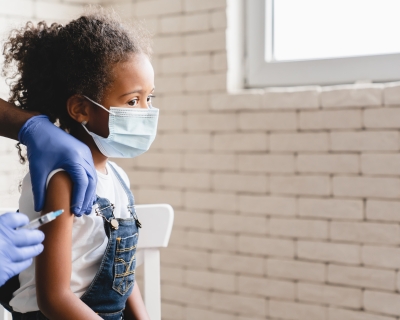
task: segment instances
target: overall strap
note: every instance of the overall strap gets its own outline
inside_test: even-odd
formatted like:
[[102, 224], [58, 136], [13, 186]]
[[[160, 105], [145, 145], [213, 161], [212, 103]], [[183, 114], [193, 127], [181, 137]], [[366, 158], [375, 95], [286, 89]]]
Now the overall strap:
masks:
[[108, 162], [112, 170], [116, 176], [124, 190], [128, 198], [128, 203], [129, 201], [128, 208], [136, 222], [137, 225], [140, 229], [141, 225], [141, 224], [138, 219], [137, 216], [135, 208], [135, 204], [134, 197], [132, 193], [118, 172], [113, 165], [109, 162]]

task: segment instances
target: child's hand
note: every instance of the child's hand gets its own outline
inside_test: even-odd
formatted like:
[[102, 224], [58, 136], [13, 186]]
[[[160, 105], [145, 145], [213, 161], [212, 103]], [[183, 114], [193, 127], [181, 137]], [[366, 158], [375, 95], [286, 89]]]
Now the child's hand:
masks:
[[28, 223], [29, 219], [26, 215], [19, 213], [7, 213], [0, 216], [0, 287], [9, 279], [30, 266], [32, 262], [32, 258], [43, 252], [43, 246], [41, 243], [44, 239], [44, 235], [41, 231], [24, 229], [16, 230], [15, 229]]
[[37, 212], [42, 210], [44, 203], [47, 177], [51, 171], [61, 168], [68, 172], [74, 185], [73, 190], [71, 211], [77, 216], [81, 216], [84, 213], [89, 214], [95, 199], [95, 193], [97, 182], [97, 176], [95, 170], [91, 153], [87, 146], [51, 123], [47, 116], [39, 115], [28, 120], [21, 129], [18, 137], [20, 142], [27, 146], [30, 172], [33, 189], [35, 208]]

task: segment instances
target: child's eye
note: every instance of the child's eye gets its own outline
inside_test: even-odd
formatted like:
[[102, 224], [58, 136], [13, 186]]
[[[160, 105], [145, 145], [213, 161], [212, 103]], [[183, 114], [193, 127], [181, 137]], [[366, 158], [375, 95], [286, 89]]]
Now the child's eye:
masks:
[[147, 98], [147, 102], [151, 104], [152, 100], [152, 99], [156, 97], [155, 95], [149, 95]]
[[138, 99], [133, 99], [127, 103], [129, 104], [127, 105], [133, 106], [137, 106], [138, 102]]

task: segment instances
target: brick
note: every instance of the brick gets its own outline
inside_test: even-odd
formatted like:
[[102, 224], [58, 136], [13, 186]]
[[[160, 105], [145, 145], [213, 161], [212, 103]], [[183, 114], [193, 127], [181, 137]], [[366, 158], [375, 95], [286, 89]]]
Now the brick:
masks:
[[185, 52], [191, 53], [196, 52], [205, 52], [222, 51], [226, 49], [226, 38], [225, 31], [218, 31], [214, 32], [208, 32], [196, 34], [191, 34], [184, 36], [183, 40], [184, 42], [184, 48]]
[[160, 181], [162, 186], [169, 187], [175, 187], [185, 189], [209, 189], [211, 184], [211, 178], [209, 173], [201, 173], [179, 172], [164, 172], [160, 174]]
[[308, 217], [330, 219], [353, 220], [363, 220], [363, 204], [362, 200], [329, 199], [311, 198], [299, 198], [299, 216]]
[[268, 177], [258, 174], [259, 175], [241, 174], [231, 174], [225, 173], [217, 174], [217, 173], [212, 176], [212, 186], [214, 190], [221, 191], [230, 191], [262, 193], [266, 193], [269, 188], [268, 181]]
[[362, 308], [362, 292], [360, 289], [346, 288], [336, 286], [305, 283], [300, 282], [297, 286], [297, 296], [300, 301], [304, 301], [314, 303], [325, 304], [329, 305], [346, 307], [358, 309]]
[[344, 309], [333, 308], [329, 308], [329, 312], [328, 317], [329, 320], [394, 320], [397, 318], [391, 317], [381, 316], [374, 313], [374, 314], [359, 311], [355, 311]]
[[34, 2], [30, 0], [17, 0], [15, 1], [10, 1], [2, 2], [1, 10], [1, 14], [3, 15], [16, 16], [20, 16], [24, 17], [31, 18], [34, 16], [34, 10], [35, 2]]
[[210, 134], [196, 133], [188, 133], [186, 134], [176, 133], [163, 134], [161, 142], [163, 149], [168, 150], [189, 150], [193, 151], [198, 150], [209, 150], [211, 146], [211, 138]]
[[135, 170], [131, 171], [127, 171], [128, 177], [131, 183], [131, 186], [137, 186], [135, 187], [146, 186], [159, 186], [161, 181], [161, 177], [160, 172], [154, 171], [138, 170]]
[[169, 0], [168, 2], [161, 0], [151, 0], [147, 1], [140, 1], [136, 3], [136, 12], [141, 16], [157, 16], [161, 15], [179, 13], [183, 11], [182, 1], [178, 0]]
[[390, 244], [400, 244], [400, 226], [396, 224], [383, 223], [361, 222], [346, 222], [332, 221], [330, 225], [330, 235], [331, 239], [361, 243]]
[[186, 91], [191, 92], [204, 92], [215, 91], [226, 90], [226, 73], [216, 73], [214, 74], [202, 74], [186, 75], [184, 82], [184, 87]]
[[375, 246], [370, 246], [364, 245], [362, 248], [362, 260], [363, 264], [367, 266], [387, 268], [396, 269], [400, 269], [400, 248], [391, 247]]
[[329, 137], [327, 133], [271, 133], [270, 138], [270, 147], [271, 151], [276, 151], [280, 152], [285, 151], [327, 151], [329, 147]]
[[298, 172], [303, 173], [357, 173], [360, 171], [359, 166], [359, 155], [341, 154], [299, 154], [296, 159], [296, 165]]
[[274, 218], [273, 216], [270, 220], [270, 235], [289, 237], [299, 238], [320, 239], [326, 239], [328, 236], [328, 221], [316, 220], [294, 219]]
[[330, 134], [331, 140], [331, 149], [335, 151], [394, 151], [399, 150], [399, 136], [398, 132], [388, 131], [383, 131], [379, 132], [377, 131], [371, 132], [363, 131], [361, 132], [333, 132]]
[[164, 114], [163, 115], [159, 120], [158, 125], [158, 131], [168, 131], [166, 132], [175, 131], [182, 131], [184, 127], [184, 119], [183, 115], [175, 114], [170, 115]]
[[222, 131], [235, 131], [237, 128], [237, 124], [236, 115], [234, 114], [208, 113], [210, 114], [191, 114], [187, 115], [186, 122], [186, 127], [191, 131], [217, 131], [215, 132]]
[[210, 213], [198, 212], [193, 212], [192, 210], [184, 211], [178, 210], [174, 210], [174, 226], [178, 227], [194, 229], [207, 230], [211, 230], [211, 217], [212, 217]]
[[270, 300], [269, 306], [270, 316], [274, 318], [284, 319], [301, 320], [307, 319], [310, 320], [326, 320], [326, 307], [296, 302], [290, 302], [275, 300]]
[[206, 106], [209, 104], [208, 100], [208, 96], [203, 93], [199, 94], [191, 93], [184, 94], [186, 95], [168, 95], [161, 97], [157, 97], [157, 102], [163, 109], [168, 110], [191, 111], [200, 110], [204, 111], [208, 109]]
[[330, 178], [327, 176], [313, 176], [270, 176], [270, 189], [272, 194], [304, 195], [330, 195], [331, 191], [330, 182]]
[[163, 300], [178, 303], [184, 304], [188, 304], [192, 306], [199, 306], [206, 307], [210, 306], [210, 299], [209, 292], [202, 290], [180, 286], [168, 284], [164, 284], [161, 288], [161, 295], [163, 296]]
[[234, 194], [226, 193], [219, 193], [213, 192], [209, 193], [205, 192], [194, 192], [188, 191], [185, 195], [185, 207], [195, 209], [221, 210], [222, 211], [234, 211], [236, 208], [236, 198]]
[[160, 32], [163, 33], [181, 33], [183, 28], [183, 17], [181, 16], [162, 16], [159, 21], [160, 27]]
[[277, 215], [280, 216], [294, 216], [296, 213], [296, 198], [284, 197], [258, 196], [244, 195], [239, 195], [239, 209], [241, 213], [248, 214]]
[[389, 290], [394, 290], [395, 284], [395, 271], [374, 269], [370, 268], [360, 267], [346, 266], [342, 266], [330, 264], [328, 267], [328, 282], [332, 283], [341, 284], [347, 286], [354, 286], [356, 287], [367, 288]]
[[400, 180], [397, 178], [359, 177], [333, 177], [333, 193], [335, 196], [352, 197], [358, 197], [362, 198], [366, 197], [393, 198], [400, 198]]
[[225, 53], [216, 53], [212, 55], [212, 70], [215, 71], [227, 71], [228, 67], [227, 66], [227, 54]]
[[260, 109], [262, 100], [262, 90], [246, 90], [245, 92], [241, 92], [233, 94], [224, 93], [216, 94], [211, 94], [211, 109], [216, 110], [233, 110], [256, 109]]
[[182, 268], [163, 266], [161, 266], [161, 282], [164, 283], [170, 283], [183, 284], [184, 282], [184, 271]]
[[243, 276], [238, 276], [238, 289], [239, 293], [245, 293], [245, 294], [261, 296], [269, 298], [278, 298], [294, 300], [295, 298], [295, 283], [290, 281], [278, 280], [270, 279], [266, 278]]
[[294, 173], [295, 169], [295, 157], [292, 155], [266, 154], [238, 154], [238, 167], [239, 171], [247, 172], [268, 173]]
[[252, 234], [259, 235], [263, 235], [267, 234], [268, 230], [268, 222], [267, 218], [263, 217], [257, 217], [237, 215], [215, 213], [212, 216], [212, 222], [213, 230], [219, 233], [222, 232]]
[[299, 240], [297, 243], [297, 256], [301, 259], [313, 260], [329, 262], [334, 262], [346, 264], [360, 264], [361, 260], [360, 255], [361, 250], [359, 245], [346, 244], [340, 243], [307, 241]]
[[174, 304], [163, 302], [161, 306], [164, 319], [168, 319], [185, 320], [184, 313], [185, 315], [185, 308], [182, 306]]
[[158, 76], [157, 79], [157, 92], [160, 93], [175, 93], [175, 94], [184, 92], [185, 80], [183, 76], [181, 75], [167, 75], [165, 76]]
[[209, 54], [200, 54], [202, 55], [184, 56], [180, 55], [176, 56], [166, 56], [161, 59], [161, 73], [170, 75], [175, 74], [197, 73], [208, 72], [211, 70], [211, 58]]
[[394, 82], [390, 83], [385, 83], [383, 91], [384, 105], [400, 105], [400, 82]]
[[196, 308], [189, 306], [191, 307], [186, 307], [186, 320], [201, 320], [205, 319], [226, 320], [235, 320], [234, 315], [230, 314], [223, 313], [208, 309], [202, 309]]
[[321, 104], [323, 108], [357, 107], [368, 107], [381, 106], [383, 102], [383, 86], [380, 84], [356, 84], [354, 85], [344, 85], [330, 86], [322, 87], [320, 98]]
[[364, 293], [364, 308], [368, 311], [377, 312], [390, 315], [394, 315], [399, 316], [400, 314], [400, 294], [389, 293], [373, 291], [366, 290]]
[[325, 265], [322, 263], [315, 263], [292, 260], [287, 260], [267, 259], [267, 264], [266, 269], [268, 277], [272, 277], [296, 280], [304, 280], [314, 282], [324, 282], [326, 277]]
[[210, 28], [210, 21], [211, 19], [209, 14], [207, 13], [198, 13], [200, 14], [184, 15], [183, 18], [183, 25], [182, 27], [184, 32], [193, 32], [208, 31]]
[[368, 220], [389, 221], [396, 222], [400, 222], [400, 214], [399, 216], [400, 208], [400, 202], [396, 201], [389, 201], [371, 200], [367, 200], [366, 211], [366, 216]]
[[[82, 14], [84, 10], [82, 5], [75, 4], [61, 3], [55, 3], [43, 1], [35, 1], [33, 4], [33, 15], [36, 19], [43, 20], [41, 19], [52, 20], [46, 22], [52, 22], [58, 20], [67, 20], [71, 19], [76, 18]], [[23, 4], [29, 8], [24, 10], [22, 6], [18, 7], [22, 14], [26, 14], [30, 11], [32, 6], [27, 3]], [[17, 5], [22, 5], [23, 2], [18, 0]]]
[[237, 254], [217, 253], [211, 253], [211, 267], [216, 270], [220, 271], [237, 272], [243, 274], [263, 275], [264, 258], [245, 256]]
[[211, 304], [214, 309], [218, 310], [238, 313], [248, 315], [252, 315], [267, 316], [267, 304], [266, 300], [262, 298], [242, 296], [231, 294], [226, 294], [213, 292], [211, 295]]
[[293, 131], [297, 129], [297, 116], [295, 112], [243, 112], [239, 114], [239, 128], [242, 130], [246, 130], [253, 131], [257, 130], [270, 131]]
[[301, 129], [315, 130], [328, 129], [358, 129], [362, 127], [362, 114], [361, 110], [323, 110], [321, 111], [304, 111], [300, 112], [299, 125]]
[[158, 55], [167, 54], [173, 54], [182, 53], [184, 50], [184, 43], [182, 37], [177, 35], [173, 35], [169, 36], [157, 37], [153, 38], [153, 49], [155, 53], [156, 51]]
[[233, 171], [235, 168], [235, 156], [227, 154], [220, 154], [188, 153], [183, 155], [183, 167], [186, 169], [201, 170], [224, 171]]
[[188, 247], [204, 249], [214, 250], [218, 250], [226, 252], [231, 252], [236, 250], [236, 240], [234, 235], [215, 234], [207, 232], [193, 231], [188, 231], [187, 236], [187, 245]]
[[158, 189], [147, 187], [149, 188], [142, 187], [138, 187], [137, 190], [133, 190], [136, 196], [136, 200], [137, 204], [145, 204], [162, 203], [166, 203], [172, 206], [176, 206], [178, 207], [182, 206], [183, 202], [183, 195], [181, 191], [173, 190]]
[[178, 229], [179, 228], [175, 228], [174, 232], [172, 233], [169, 241], [169, 245], [170, 245], [173, 247], [183, 247], [187, 245], [187, 231]]
[[266, 134], [258, 133], [232, 133], [228, 134], [220, 133], [216, 133], [213, 138], [213, 150], [224, 151], [266, 151], [268, 148], [268, 137]]
[[211, 13], [211, 26], [214, 30], [221, 29], [226, 29], [227, 27], [227, 15], [226, 10], [222, 10], [218, 11], [215, 11]]
[[[381, 108], [377, 109], [368, 109], [364, 110], [364, 126], [367, 128], [390, 128], [397, 129], [400, 125], [400, 109], [396, 108]], [[400, 105], [400, 100], [399, 103]]]
[[137, 166], [142, 168], [146, 168], [163, 169], [161, 168], [170, 169], [178, 169], [182, 167], [182, 154], [160, 153], [156, 153], [148, 152], [135, 159]]
[[214, 272], [198, 270], [189, 270], [191, 269], [185, 271], [185, 283], [190, 286], [206, 289], [211, 289], [219, 291], [230, 292], [235, 292], [235, 275]]
[[239, 236], [238, 243], [238, 248], [239, 252], [257, 255], [273, 256], [278, 257], [295, 257], [295, 245], [293, 240], [268, 238], [262, 237], [243, 236]]
[[268, 109], [314, 109], [319, 108], [319, 96], [320, 88], [311, 86], [309, 87], [296, 87], [274, 88], [270, 88], [266, 89], [264, 94], [263, 101], [263, 108]]
[[361, 163], [362, 173], [365, 174], [390, 175], [400, 175], [400, 154], [362, 154], [361, 157]]
[[161, 251], [161, 263], [163, 266], [167, 265], [171, 267], [173, 266], [180, 267], [208, 268], [210, 259], [210, 255], [206, 252], [204, 252], [197, 250], [196, 251], [185, 249], [178, 248], [174, 248], [170, 247]]
[[189, 12], [207, 10], [213, 9], [224, 8], [226, 7], [226, 0], [204, 0], [200, 2], [201, 1], [193, 0], [184, 0], [184, 5], [185, 11]]

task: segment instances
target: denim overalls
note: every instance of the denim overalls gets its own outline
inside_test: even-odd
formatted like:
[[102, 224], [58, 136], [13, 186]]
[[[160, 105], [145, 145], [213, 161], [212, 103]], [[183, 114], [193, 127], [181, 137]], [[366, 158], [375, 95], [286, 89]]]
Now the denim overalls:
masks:
[[[105, 232], [108, 238], [108, 244], [101, 262], [100, 267], [90, 285], [80, 299], [101, 317], [108, 320], [119, 320], [123, 319], [123, 312], [127, 299], [131, 293], [134, 285], [136, 260], [135, 255], [138, 238], [140, 223], [137, 218], [134, 205], [134, 197], [115, 168], [110, 163], [110, 166], [121, 184], [128, 197], [129, 202], [128, 209], [133, 217], [126, 219], [116, 219], [113, 214], [114, 206], [108, 199], [97, 197], [96, 202], [98, 206], [95, 211], [98, 215], [103, 216]], [[39, 311], [24, 314], [13, 312], [13, 320], [40, 320], [48, 319]]]

